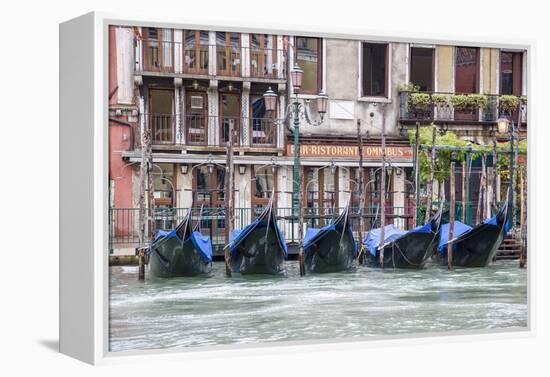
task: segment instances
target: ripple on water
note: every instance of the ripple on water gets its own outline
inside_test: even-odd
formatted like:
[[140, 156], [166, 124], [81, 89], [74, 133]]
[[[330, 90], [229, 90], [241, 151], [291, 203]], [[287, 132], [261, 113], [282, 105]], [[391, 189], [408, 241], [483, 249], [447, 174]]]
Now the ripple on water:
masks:
[[156, 279], [147, 276], [146, 282], [138, 282], [136, 267], [110, 267], [110, 346], [112, 351], [226, 344], [238, 344], [292, 340], [307, 340], [459, 330], [522, 327], [527, 326], [527, 300], [526, 271], [518, 269], [516, 262], [501, 261], [487, 268], [447, 270], [435, 265], [422, 270], [382, 270], [359, 266], [353, 272], [311, 275], [299, 278], [297, 262], [287, 262], [285, 275], [276, 277], [255, 276], [245, 277], [235, 274], [230, 280], [224, 277], [224, 263], [215, 263], [210, 277]]

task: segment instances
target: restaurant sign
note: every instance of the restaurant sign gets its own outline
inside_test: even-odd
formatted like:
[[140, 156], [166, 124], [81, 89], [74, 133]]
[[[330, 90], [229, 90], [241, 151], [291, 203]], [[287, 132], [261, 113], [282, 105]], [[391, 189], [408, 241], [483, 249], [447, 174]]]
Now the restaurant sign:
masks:
[[[329, 144], [325, 145], [321, 144], [301, 144], [300, 147], [300, 157], [317, 157], [340, 158], [358, 158], [358, 147], [355, 145], [333, 145]], [[409, 160], [413, 158], [413, 152], [411, 146], [396, 146], [388, 145], [386, 148], [386, 155], [389, 160]], [[365, 145], [363, 148], [363, 157], [366, 159], [377, 160], [381, 159], [382, 155], [381, 147], [378, 145]], [[294, 148], [293, 144], [287, 144], [286, 149], [286, 154], [292, 156], [294, 152]]]

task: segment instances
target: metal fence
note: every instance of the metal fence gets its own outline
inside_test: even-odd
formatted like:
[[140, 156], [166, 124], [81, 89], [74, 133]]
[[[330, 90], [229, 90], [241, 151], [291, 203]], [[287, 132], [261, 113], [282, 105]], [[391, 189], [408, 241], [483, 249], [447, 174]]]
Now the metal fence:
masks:
[[[502, 114], [506, 113], [500, 102], [499, 95], [485, 95], [486, 103], [482, 105], [459, 106], [453, 103], [453, 97], [459, 93], [437, 92], [399, 92], [400, 102], [400, 119], [403, 121], [462, 121], [485, 122], [495, 122]], [[519, 117], [517, 111], [511, 111], [510, 118], [520, 124], [527, 122], [527, 107], [526, 103], [521, 103]]]
[[[136, 246], [139, 241], [139, 208], [110, 208], [109, 215], [109, 243], [111, 248]], [[205, 207], [201, 208], [191, 208], [193, 225], [198, 224], [199, 229], [202, 233], [211, 237], [214, 247], [221, 248], [226, 244], [225, 213], [225, 207]], [[157, 229], [171, 229], [184, 219], [188, 212], [189, 208], [156, 208], [149, 225], [146, 230], [149, 242]], [[304, 222], [306, 227], [321, 227], [327, 225], [342, 212], [344, 208], [322, 207], [304, 208]], [[277, 223], [288, 243], [298, 243], [298, 218], [291, 208], [276, 208]], [[414, 212], [414, 207], [386, 207], [386, 224], [393, 224], [402, 229], [409, 229], [413, 226]], [[235, 229], [243, 228], [251, 222], [263, 211], [261, 207], [249, 208], [235, 208], [234, 225]], [[362, 212], [364, 227], [364, 231], [380, 226], [380, 215], [378, 206], [366, 207]], [[350, 208], [352, 230], [357, 237], [359, 230], [359, 207]], [[150, 211], [146, 210], [147, 215], [151, 216]]]

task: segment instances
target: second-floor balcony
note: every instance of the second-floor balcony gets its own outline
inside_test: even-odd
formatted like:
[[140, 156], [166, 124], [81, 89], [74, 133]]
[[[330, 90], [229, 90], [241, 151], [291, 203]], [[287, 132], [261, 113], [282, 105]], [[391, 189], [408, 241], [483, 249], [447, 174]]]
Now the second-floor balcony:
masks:
[[277, 132], [278, 128], [276, 120], [272, 118], [257, 118], [193, 115], [182, 116], [170, 114], [149, 113], [144, 115], [144, 124], [151, 132], [153, 145], [178, 146], [219, 147], [226, 147], [229, 141], [230, 129], [234, 129], [233, 146], [238, 147], [263, 148], [277, 148]]
[[164, 73], [173, 74], [232, 77], [238, 77], [271, 80], [285, 80], [286, 75], [285, 54], [283, 49], [273, 48], [260, 48], [244, 46], [225, 46], [206, 44], [186, 44], [181, 42], [163, 41], [148, 39], [138, 39], [136, 43], [136, 72], [159, 74]]
[[526, 97], [507, 95], [463, 94], [435, 92], [400, 92], [400, 111], [399, 118], [402, 123], [413, 122], [432, 122], [451, 123], [466, 125], [470, 124], [475, 125], [491, 124], [496, 122], [498, 118], [505, 116], [514, 121], [522, 127], [527, 125], [527, 101]]

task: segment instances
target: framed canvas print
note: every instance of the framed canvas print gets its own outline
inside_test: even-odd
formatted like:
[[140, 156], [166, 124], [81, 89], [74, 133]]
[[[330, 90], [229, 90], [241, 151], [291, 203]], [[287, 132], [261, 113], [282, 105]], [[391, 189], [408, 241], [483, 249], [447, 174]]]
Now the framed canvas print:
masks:
[[[134, 355], [339, 342], [354, 343], [400, 338], [531, 331], [528, 295], [528, 128], [528, 101], [531, 44], [438, 40], [377, 34], [341, 34], [318, 31], [249, 28], [245, 25], [214, 25], [166, 22], [92, 13], [61, 24], [60, 35], [61, 307], [60, 351], [92, 364]], [[83, 270], [70, 268], [77, 262], [88, 267]]]

